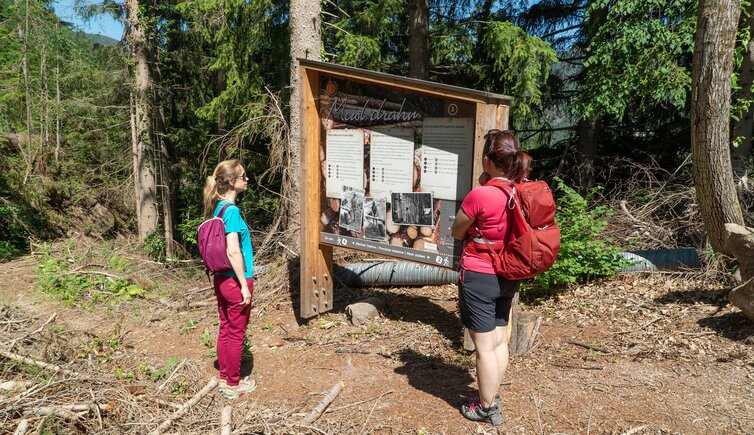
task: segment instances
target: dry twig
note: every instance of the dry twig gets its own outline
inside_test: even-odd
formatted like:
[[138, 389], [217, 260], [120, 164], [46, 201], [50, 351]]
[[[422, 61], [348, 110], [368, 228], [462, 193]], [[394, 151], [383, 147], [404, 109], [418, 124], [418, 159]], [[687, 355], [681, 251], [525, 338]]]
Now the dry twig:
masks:
[[338, 395], [343, 387], [343, 381], [339, 379], [331, 388], [325, 397], [320, 402], [307, 416], [302, 419], [301, 424], [307, 425], [311, 423], [320, 417], [327, 407]]
[[178, 410], [157, 427], [154, 431], [151, 432], [152, 435], [158, 435], [167, 429], [178, 419], [185, 415], [189, 409], [197, 403], [218, 385], [218, 379], [214, 377], [205, 385], [206, 386], [195, 395]]

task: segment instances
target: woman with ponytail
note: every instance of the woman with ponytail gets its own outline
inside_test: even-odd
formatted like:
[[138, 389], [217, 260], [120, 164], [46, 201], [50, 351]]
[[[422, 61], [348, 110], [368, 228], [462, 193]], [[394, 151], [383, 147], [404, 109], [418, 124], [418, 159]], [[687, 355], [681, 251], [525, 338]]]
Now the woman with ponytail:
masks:
[[240, 394], [249, 393], [256, 388], [256, 382], [252, 379], [240, 377], [240, 367], [245, 335], [249, 320], [253, 287], [253, 252], [248, 225], [244, 220], [235, 204], [238, 194], [247, 190], [248, 178], [238, 159], [219, 162], [211, 176], [207, 177], [204, 192], [204, 219], [221, 216], [225, 226], [228, 258], [233, 271], [214, 273], [214, 288], [218, 303], [219, 325], [219, 332], [217, 344], [217, 356], [220, 374], [220, 391], [227, 399], [234, 399]]
[[502, 247], [510, 233], [512, 215], [507, 206], [509, 198], [507, 193], [497, 187], [485, 184], [495, 178], [519, 183], [531, 172], [531, 157], [520, 149], [519, 141], [511, 131], [490, 130], [485, 136], [485, 143], [483, 151], [483, 172], [479, 179], [480, 186], [472, 190], [464, 199], [453, 224], [452, 234], [455, 239], [466, 241], [466, 247], [462, 253], [459, 274], [459, 302], [462, 323], [468, 330], [476, 349], [478, 396], [470, 398], [461, 407], [462, 414], [470, 420], [488, 422], [496, 426], [502, 424], [501, 405], [497, 391], [508, 364], [508, 337], [506, 331], [513, 297], [519, 287], [519, 281], [508, 281], [496, 275], [488, 253], [481, 253], [474, 249], [465, 249], [472, 245], [495, 246], [496, 251]]

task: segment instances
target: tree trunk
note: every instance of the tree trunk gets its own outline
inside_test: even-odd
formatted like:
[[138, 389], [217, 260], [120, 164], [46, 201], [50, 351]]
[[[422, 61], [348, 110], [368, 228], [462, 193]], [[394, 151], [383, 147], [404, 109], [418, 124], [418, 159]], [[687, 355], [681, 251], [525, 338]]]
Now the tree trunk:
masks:
[[61, 113], [60, 90], [60, 67], [58, 61], [56, 65], [55, 78], [56, 95], [55, 116], [55, 141], [56, 141], [54, 154], [56, 171], [59, 168], [59, 157], [61, 146]]
[[[754, 38], [748, 44], [742, 62], [740, 74], [741, 90], [738, 96], [741, 100], [750, 101], [748, 110], [733, 125], [733, 138], [739, 140], [739, 145], [731, 149], [731, 156], [734, 178], [740, 203], [744, 207], [752, 202], [753, 193], [749, 178], [749, 162], [752, 157], [753, 148], [752, 139], [754, 132], [754, 117], [751, 112], [754, 108], [752, 86], [754, 82]], [[747, 27], [750, 32], [754, 31], [754, 3], [749, 9], [749, 16]]]
[[40, 65], [40, 147], [37, 154], [37, 162], [36, 164], [38, 173], [44, 173], [44, 156], [49, 143], [49, 92], [47, 70], [46, 48], [43, 44], [41, 48]]
[[301, 226], [300, 213], [301, 208], [300, 187], [299, 183], [301, 168], [301, 136], [303, 132], [301, 124], [301, 94], [300, 69], [297, 58], [304, 58], [314, 60], [320, 60], [321, 30], [321, 6], [319, 0], [290, 0], [291, 63], [291, 74], [290, 78], [291, 88], [290, 106], [289, 171], [292, 190], [290, 194], [287, 206], [288, 224], [287, 234], [289, 235], [287, 242], [294, 251], [299, 252], [300, 241], [298, 231]]
[[[217, 113], [217, 133], [220, 137], [226, 135], [230, 129], [226, 119], [226, 114], [224, 108], [220, 107]], [[227, 85], [225, 77], [225, 72], [223, 69], [219, 69], [216, 73], [215, 95], [218, 96], [226, 89]], [[226, 159], [227, 155], [225, 143], [222, 140], [218, 142], [218, 161], [222, 161]]]
[[[24, 159], [27, 166], [24, 179], [24, 185], [31, 172], [33, 163], [32, 158], [33, 153], [32, 146], [32, 140], [34, 129], [32, 117], [32, 104], [31, 87], [28, 60], [28, 44], [29, 22], [29, 0], [26, 0], [24, 11], [24, 24], [19, 23], [18, 30], [19, 38], [21, 42], [21, 48], [22, 60], [21, 65], [24, 79], [25, 93], [26, 115], [27, 139], [27, 150]], [[23, 151], [21, 145], [19, 148]]]
[[[577, 127], [577, 132], [578, 136], [576, 153], [578, 173], [578, 191], [583, 195], [587, 194], [594, 183], [595, 167], [595, 159], [599, 151], [599, 147], [601, 124], [601, 120], [599, 115], [592, 115], [591, 117], [580, 120]], [[583, 49], [588, 48], [597, 32], [607, 19], [608, 13], [607, 7], [592, 9], [584, 26], [585, 40]], [[588, 66], [581, 74], [586, 75]]]
[[139, 166], [138, 151], [139, 144], [138, 139], [135, 102], [134, 91], [132, 86], [129, 97], [130, 121], [131, 137], [134, 183], [135, 212], [137, 217], [137, 228], [138, 226], [138, 217], [141, 216], [141, 204], [139, 200], [141, 189], [140, 183], [141, 181], [141, 171]]
[[408, 50], [409, 66], [409, 77], [427, 80], [429, 77], [429, 63], [430, 59], [429, 46], [429, 7], [428, 0], [408, 0], [407, 4], [409, 15], [409, 46]]
[[732, 60], [738, 20], [740, 13], [740, 3], [723, 0], [701, 0], [699, 6], [692, 71], [691, 132], [694, 181], [697, 199], [710, 243], [714, 251], [731, 255], [725, 246], [726, 233], [724, 227], [725, 223], [743, 224], [743, 216], [736, 194], [730, 157], [730, 107]]
[[[159, 154], [158, 158], [159, 164], [160, 186], [160, 200], [162, 205], [163, 225], [166, 251], [165, 252], [167, 259], [173, 259], [175, 255], [174, 224], [174, 208], [172, 192], [172, 178], [169, 164], [170, 160], [170, 155], [165, 138], [161, 135], [154, 135], [155, 139], [159, 147]], [[161, 103], [158, 108], [159, 116], [157, 126], [159, 132], [164, 132], [165, 122], [164, 107]]]
[[155, 180], [154, 153], [153, 138], [149, 135], [153, 131], [150, 113], [150, 90], [152, 85], [147, 54], [147, 40], [139, 19], [139, 5], [138, 0], [127, 0], [127, 5], [129, 30], [127, 40], [131, 50], [135, 73], [135, 128], [137, 148], [134, 175], [138, 181], [137, 188], [138, 232], [140, 241], [144, 241], [146, 237], [157, 229], [159, 217]]
[[594, 182], [594, 178], [595, 168], [594, 161], [597, 154], [599, 145], [601, 124], [600, 117], [595, 115], [579, 121], [577, 129], [578, 136], [577, 147], [577, 155], [581, 164], [578, 165], [579, 191], [582, 195], [586, 195]]

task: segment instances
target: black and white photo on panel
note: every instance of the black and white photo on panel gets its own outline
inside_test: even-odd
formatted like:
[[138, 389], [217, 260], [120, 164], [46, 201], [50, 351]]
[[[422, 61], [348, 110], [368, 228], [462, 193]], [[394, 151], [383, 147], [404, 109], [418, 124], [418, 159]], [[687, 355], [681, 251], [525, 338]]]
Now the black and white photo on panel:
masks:
[[433, 226], [433, 194], [430, 192], [408, 192], [404, 193], [391, 193], [391, 210], [393, 222], [400, 225], [427, 226]]
[[385, 241], [387, 236], [386, 231], [386, 198], [374, 198], [368, 197], [364, 199], [364, 237], [367, 239]]
[[361, 232], [363, 217], [363, 209], [365, 190], [354, 188], [344, 185], [341, 200], [339, 219], [339, 226], [346, 229], [357, 232]]

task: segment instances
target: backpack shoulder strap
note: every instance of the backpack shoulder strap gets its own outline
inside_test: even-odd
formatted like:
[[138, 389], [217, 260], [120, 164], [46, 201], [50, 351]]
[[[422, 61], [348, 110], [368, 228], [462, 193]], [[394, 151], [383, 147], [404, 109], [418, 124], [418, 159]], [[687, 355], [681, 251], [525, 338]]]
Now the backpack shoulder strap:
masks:
[[492, 186], [496, 187], [509, 195], [508, 204], [508, 208], [513, 209], [517, 203], [516, 194], [516, 183], [513, 181], [504, 181], [500, 179], [493, 178], [484, 185], [487, 186]]
[[231, 203], [226, 203], [221, 209], [217, 216], [217, 217], [222, 219], [223, 215], [227, 208], [234, 204]]

